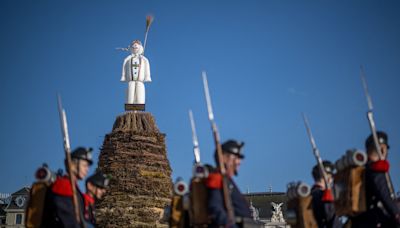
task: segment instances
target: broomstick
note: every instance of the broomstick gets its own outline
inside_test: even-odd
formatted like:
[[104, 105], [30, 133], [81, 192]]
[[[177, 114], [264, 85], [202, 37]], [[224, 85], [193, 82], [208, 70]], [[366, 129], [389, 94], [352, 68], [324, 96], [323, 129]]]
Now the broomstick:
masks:
[[145, 35], [143, 49], [143, 56], [144, 54], [147, 41], [148, 33], [151, 25], [154, 20], [154, 17], [152, 15], [148, 15], [146, 18], [146, 26]]
[[[143, 49], [143, 54], [144, 56], [145, 46], [146, 48], [148, 34], [150, 27], [154, 20], [154, 17], [152, 15], [148, 15], [146, 18], [146, 26], [144, 42]], [[132, 47], [131, 46], [130, 44], [128, 47], [124, 48], [116, 48], [116, 50], [126, 51], [130, 51]]]

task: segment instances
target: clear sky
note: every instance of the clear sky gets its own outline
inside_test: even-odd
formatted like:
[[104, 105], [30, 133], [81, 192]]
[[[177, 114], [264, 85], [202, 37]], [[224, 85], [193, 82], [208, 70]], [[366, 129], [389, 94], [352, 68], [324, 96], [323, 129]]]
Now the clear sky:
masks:
[[335, 161], [350, 148], [363, 148], [364, 140], [370, 133], [366, 116], [367, 106], [359, 74], [360, 63], [364, 65], [374, 106], [377, 126], [389, 133], [391, 172], [396, 191], [400, 186], [400, 112], [399, 105], [400, 89], [400, 1], [277, 1], [94, 1], [6, 0], [0, 2], [0, 79], [0, 192], [11, 193], [32, 182], [35, 169], [46, 161], [52, 169], [63, 168], [63, 148], [55, 93], [61, 93], [68, 118], [72, 147], [89, 146], [95, 149], [96, 160], [105, 135], [110, 132], [116, 116], [123, 113], [125, 84], [120, 82], [122, 62], [127, 53], [114, 49], [127, 46], [134, 39], [144, 40], [145, 16], [150, 13], [156, 17], [149, 34], [146, 55], [150, 62], [153, 82], [146, 85], [146, 109], [154, 115], [160, 130], [165, 133], [169, 159], [173, 172], [173, 180], [179, 176], [189, 180], [193, 158], [188, 109], [193, 109], [199, 137], [202, 161], [212, 163], [213, 143], [202, 86], [201, 70], [207, 71], [216, 120], [222, 140], [233, 138], [245, 141], [244, 159], [237, 181], [242, 191], [266, 191], [271, 184], [273, 191], [286, 191], [286, 184], [291, 181], [303, 180], [311, 184], [311, 168], [315, 163], [300, 113], [307, 113], [322, 158]]

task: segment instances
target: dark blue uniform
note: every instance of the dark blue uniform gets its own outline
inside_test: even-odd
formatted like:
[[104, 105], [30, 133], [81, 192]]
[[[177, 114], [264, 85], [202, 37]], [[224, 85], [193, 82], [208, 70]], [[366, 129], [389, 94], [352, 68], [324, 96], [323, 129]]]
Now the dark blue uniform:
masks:
[[319, 228], [337, 228], [342, 227], [342, 225], [339, 220], [335, 213], [336, 213], [336, 211], [334, 205], [333, 200], [323, 200], [323, 196], [324, 192], [321, 188], [320, 186], [314, 185], [311, 191], [312, 199], [312, 201], [313, 213], [316, 220]]
[[[44, 209], [42, 227], [49, 228], [63, 228], [61, 227], [70, 228], [81, 228], [81, 225], [77, 221], [75, 215], [73, 204], [71, 183], [67, 175], [62, 177], [58, 177], [57, 179], [48, 191], [46, 197], [45, 205]], [[81, 211], [82, 211], [84, 204], [83, 194], [79, 190], [78, 185], [76, 187], [78, 199], [78, 205]], [[80, 217], [83, 218], [83, 216]]]
[[[224, 203], [222, 188], [222, 175], [219, 173], [213, 173], [209, 175], [207, 180], [208, 194], [208, 214], [210, 215], [212, 223], [210, 227], [215, 227], [226, 226], [228, 223], [228, 218]], [[249, 207], [249, 205], [244, 197], [241, 193], [236, 185], [232, 179], [229, 179], [229, 186], [232, 205], [234, 209], [234, 213], [236, 218], [251, 218], [251, 213]], [[236, 227], [236, 225], [232, 225], [232, 227]]]
[[395, 227], [400, 225], [400, 210], [398, 206], [395, 201], [391, 198], [385, 174], [388, 170], [388, 165], [386, 161], [380, 161], [378, 162], [371, 162], [366, 165], [366, 171], [365, 175], [366, 187], [367, 211], [356, 217], [352, 218], [352, 227], [361, 227], [365, 228], [372, 227]]

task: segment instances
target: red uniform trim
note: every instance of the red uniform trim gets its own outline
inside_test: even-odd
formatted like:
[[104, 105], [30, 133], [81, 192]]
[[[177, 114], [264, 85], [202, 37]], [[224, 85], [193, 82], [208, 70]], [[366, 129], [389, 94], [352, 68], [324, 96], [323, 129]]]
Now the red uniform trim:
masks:
[[90, 194], [86, 193], [84, 195], [83, 193], [85, 205], [85, 208], [90, 205], [93, 205], [95, 202], [95, 200]]
[[373, 162], [371, 165], [371, 169], [376, 172], [388, 172], [390, 167], [390, 165], [388, 161], [386, 160], [378, 160], [380, 161]]
[[322, 202], [333, 202], [334, 200], [334, 199], [331, 189], [327, 189], [323, 191]]
[[64, 176], [62, 177], [58, 177], [54, 183], [52, 187], [52, 192], [54, 192], [56, 194], [63, 196], [71, 196], [72, 198], [72, 189], [70, 180], [68, 176]]
[[210, 173], [208, 177], [206, 182], [206, 186], [209, 188], [214, 189], [221, 189], [222, 187], [222, 175], [219, 173]]

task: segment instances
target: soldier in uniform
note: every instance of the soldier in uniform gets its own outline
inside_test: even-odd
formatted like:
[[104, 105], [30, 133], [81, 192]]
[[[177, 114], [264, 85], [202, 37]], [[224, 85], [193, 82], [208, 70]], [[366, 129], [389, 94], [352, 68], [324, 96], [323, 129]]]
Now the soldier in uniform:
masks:
[[[54, 183], [49, 189], [46, 197], [43, 216], [44, 216], [42, 226], [47, 228], [62, 227], [76, 228], [81, 227], [76, 218], [75, 215], [73, 203], [73, 194], [70, 179], [67, 175], [63, 176], [59, 176]], [[91, 149], [87, 149], [80, 146], [71, 153], [71, 169], [77, 180], [82, 180], [88, 175], [89, 167], [93, 163]], [[84, 201], [83, 196], [76, 182], [75, 184], [78, 201], [78, 207], [82, 213], [84, 206]], [[83, 217], [81, 213], [81, 218]]]
[[378, 130], [377, 134], [380, 147], [384, 159], [380, 160], [378, 153], [376, 150], [372, 134], [367, 138], [365, 145], [368, 157], [365, 174], [366, 190], [367, 211], [358, 216], [352, 218], [352, 227], [395, 227], [400, 225], [400, 210], [394, 199], [392, 198], [387, 177], [389, 170], [389, 163], [386, 159], [388, 154], [389, 146], [387, 133]]
[[[334, 200], [331, 189], [327, 189], [326, 186], [325, 181], [321, 173], [320, 169], [318, 165], [315, 165], [312, 170], [312, 175], [315, 182], [311, 190], [312, 201], [313, 213], [316, 220], [319, 228], [336, 228], [342, 226], [338, 218], [335, 213]], [[329, 161], [323, 161], [323, 166], [327, 175], [328, 185], [332, 185], [333, 181], [333, 176], [334, 168], [333, 164]]]
[[96, 173], [86, 179], [86, 194], [84, 194], [85, 206], [84, 214], [85, 220], [93, 226], [95, 226], [96, 222], [95, 213], [95, 200], [103, 199], [102, 198], [103, 196], [106, 192], [107, 187], [108, 189], [109, 184], [109, 180], [108, 176], [104, 174], [100, 171], [97, 171]]
[[[251, 214], [248, 203], [243, 196], [233, 180], [233, 176], [237, 175], [241, 161], [245, 157], [242, 153], [243, 142], [239, 142], [235, 140], [229, 140], [222, 144], [223, 160], [222, 161], [226, 168], [226, 173], [229, 179], [229, 183], [230, 195], [234, 212], [236, 218], [251, 218]], [[236, 224], [228, 224], [228, 218], [224, 203], [222, 188], [222, 175], [217, 170], [216, 172], [210, 173], [206, 183], [208, 190], [208, 213], [211, 218], [211, 227], [236, 227]]]

